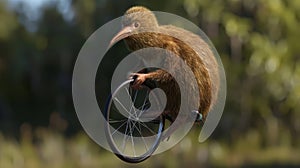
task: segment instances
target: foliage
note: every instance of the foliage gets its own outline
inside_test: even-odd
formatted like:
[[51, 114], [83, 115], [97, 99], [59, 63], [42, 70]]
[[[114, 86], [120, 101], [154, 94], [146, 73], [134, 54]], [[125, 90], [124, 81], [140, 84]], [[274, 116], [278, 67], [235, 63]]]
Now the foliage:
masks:
[[[210, 144], [206, 146], [209, 153], [216, 147], [226, 151], [223, 154], [232, 156], [230, 160], [225, 156], [208, 161], [207, 165], [213, 161], [220, 163], [232, 162], [237, 163], [227, 165], [241, 165], [246, 162], [257, 163], [271, 162], [278, 160], [285, 162], [294, 162], [292, 153], [299, 153], [300, 125], [300, 84], [300, 48], [298, 40], [300, 36], [298, 29], [300, 25], [300, 0], [180, 0], [152, 1], [142, 0], [137, 4], [146, 6], [153, 10], [170, 12], [183, 16], [201, 27], [215, 45], [221, 57], [226, 71], [228, 87], [227, 101], [221, 122], [210, 140]], [[50, 3], [41, 8], [41, 16], [35, 20], [28, 18], [26, 5], [21, 3], [12, 8], [8, 7], [9, 1], [0, 1], [0, 129], [4, 134], [0, 139], [1, 152], [12, 152], [4, 157], [0, 153], [0, 159], [5, 159], [11, 160], [17, 164], [25, 164], [23, 156], [34, 161], [25, 163], [33, 167], [38, 167], [42, 164], [53, 162], [49, 144], [58, 145], [60, 160], [58, 167], [81, 167], [81, 162], [87, 162], [85, 166], [101, 165], [97, 158], [110, 157], [108, 153], [81, 146], [81, 139], [85, 136], [76, 137], [69, 141], [63, 137], [70, 136], [82, 129], [76, 117], [72, 102], [71, 91], [72, 69], [78, 53], [85, 40], [99, 27], [109, 20], [122, 15], [127, 8], [138, 3], [132, 1], [78, 0], [71, 0], [71, 9], [74, 13], [74, 17], [67, 19], [58, 6], [56, 2]], [[41, 131], [48, 141], [40, 146], [26, 141], [23, 136], [19, 141], [7, 137], [18, 137], [22, 124], [28, 123], [34, 128], [53, 126], [51, 116], [59, 113], [58, 122], [54, 122], [54, 127], [60, 130], [60, 134], [56, 133], [48, 135], [47, 131]], [[174, 154], [179, 147], [175, 147], [174, 151], [167, 154], [163, 158]], [[213, 146], [214, 141], [220, 141], [217, 146]], [[39, 151], [43, 153], [43, 158], [39, 158]], [[196, 152], [190, 149], [188, 156], [193, 155], [191, 151]], [[244, 141], [251, 146], [243, 146]], [[65, 153], [77, 156], [64, 156]], [[273, 156], [275, 152], [282, 155]], [[268, 156], [264, 161], [262, 156]], [[31, 25], [37, 29], [30, 29]], [[90, 153], [86, 157], [85, 152]], [[64, 147], [68, 143], [69, 147]]]
[[192, 167], [224, 166], [229, 167], [247, 166], [251, 167], [260, 165], [271, 166], [275, 164], [285, 166], [294, 166], [300, 164], [299, 159], [300, 153], [299, 149], [290, 149], [286, 146], [282, 145], [265, 149], [261, 149], [259, 145], [259, 135], [255, 132], [250, 133], [247, 137], [237, 139], [235, 147], [229, 147], [225, 142], [211, 141], [201, 144], [197, 142], [196, 132], [194, 131], [173, 148], [165, 153], [152, 156], [144, 162], [136, 165], [126, 163], [120, 160], [113, 154], [101, 148], [90, 139], [82, 131], [66, 139], [59, 131], [51, 129], [41, 128], [33, 129], [25, 124], [22, 127], [21, 136], [19, 141], [9, 138], [5, 138], [0, 133], [0, 166], [7, 168], [38, 168], [43, 167], [48, 168], [71, 168], [88, 167], [92, 168], [101, 167], [173, 167], [177, 168], [185, 166]]

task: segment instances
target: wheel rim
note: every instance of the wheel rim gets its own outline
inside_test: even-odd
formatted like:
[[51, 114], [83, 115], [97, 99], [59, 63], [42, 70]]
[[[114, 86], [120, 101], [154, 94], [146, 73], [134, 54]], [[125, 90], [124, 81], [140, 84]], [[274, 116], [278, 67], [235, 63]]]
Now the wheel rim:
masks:
[[[155, 150], [158, 146], [161, 139], [164, 126], [164, 118], [162, 115], [145, 118], [143, 114], [145, 114], [153, 102], [154, 103], [159, 103], [157, 98], [150, 103], [149, 98], [150, 89], [146, 87], [140, 90], [133, 90], [129, 85], [132, 80], [128, 80], [119, 86], [110, 98], [108, 103], [106, 107], [106, 120], [109, 121], [105, 123], [105, 129], [108, 143], [113, 151], [118, 157], [127, 162], [140, 162], [148, 158]], [[128, 100], [126, 97], [127, 94]], [[124, 98], [121, 100], [120, 98]]]

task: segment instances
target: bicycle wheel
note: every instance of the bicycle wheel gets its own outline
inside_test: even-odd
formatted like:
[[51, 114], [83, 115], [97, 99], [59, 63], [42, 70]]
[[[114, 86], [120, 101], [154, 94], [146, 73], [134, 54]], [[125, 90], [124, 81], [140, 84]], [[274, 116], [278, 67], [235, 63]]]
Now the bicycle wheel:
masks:
[[[133, 90], [129, 85], [133, 80], [128, 80], [121, 84], [110, 97], [106, 106], [105, 115], [106, 121], [105, 126], [105, 130], [108, 143], [113, 152], [121, 159], [124, 161], [132, 163], [137, 163], [143, 161], [152, 155], [158, 146], [162, 137], [162, 133], [164, 129], [164, 125], [165, 119], [163, 115], [157, 114], [149, 115], [149, 110], [151, 106], [159, 106], [159, 101], [155, 94], [151, 95], [151, 89], [145, 86], [141, 89], [137, 90]], [[153, 96], [150, 103], [149, 95]]]

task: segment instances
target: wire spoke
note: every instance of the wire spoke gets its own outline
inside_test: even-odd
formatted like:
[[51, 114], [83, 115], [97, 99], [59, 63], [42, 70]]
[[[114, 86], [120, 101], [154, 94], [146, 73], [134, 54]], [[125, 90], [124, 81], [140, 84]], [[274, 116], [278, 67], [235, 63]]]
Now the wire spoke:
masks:
[[[113, 136], [123, 125], [127, 122], [125, 122], [122, 124], [116, 129], [114, 131], [112, 134]], [[127, 130], [127, 127], [126, 128]]]
[[[137, 108], [138, 109], [143, 108], [141, 109], [145, 108], [143, 107], [150, 104], [150, 102], [148, 102], [142, 105]], [[146, 111], [147, 110], [140, 110], [142, 111]], [[141, 114], [140, 113], [140, 115], [141, 115]]]
[[[136, 110], [134, 106], [134, 102], [136, 101], [137, 94], [137, 90], [135, 93], [134, 100], [132, 101], [131, 102], [131, 106], [129, 112], [131, 113], [131, 112], [133, 108], [134, 114], [135, 112], [135, 117], [137, 117], [137, 115]], [[127, 92], [128, 96], [129, 95], [131, 101], [131, 99], [132, 98], [130, 93], [129, 92], [128, 88], [125, 88]], [[130, 89], [131, 91], [132, 93], [132, 89]], [[131, 114], [129, 115], [132, 116]]]
[[155, 132], [146, 125], [147, 124], [142, 123], [140, 124], [149, 130], [149, 131], [155, 135], [158, 133]]
[[128, 140], [127, 136], [128, 137], [127, 135], [128, 125], [130, 121], [128, 119], [127, 122], [125, 123], [127, 123], [125, 131], [123, 138], [123, 142], [121, 147], [122, 151], [123, 153], [124, 151], [126, 146], [127, 138]]
[[[149, 122], [144, 122], [138, 118], [143, 117], [149, 118], [147, 116], [152, 114], [152, 112], [148, 113], [151, 103], [149, 99], [151, 90], [150, 89], [144, 90], [136, 90], [132, 88], [126, 83], [119, 87], [118, 89], [123, 89], [123, 93], [115, 93], [112, 99], [115, 103], [113, 107], [118, 109], [112, 109], [111, 113], [115, 111], [116, 115], [110, 116], [108, 123], [111, 127], [109, 133], [111, 134], [110, 138], [113, 138], [115, 149], [117, 149], [118, 154], [128, 157], [132, 157], [143, 156], [151, 149], [151, 145], [148, 139], [148, 135], [155, 135], [157, 138], [157, 126], [156, 124], [160, 122], [156, 120], [154, 126], [151, 121]], [[123, 101], [123, 97], [125, 98]], [[120, 92], [120, 90], [117, 91]]]
[[145, 140], [143, 136], [141, 131], [142, 131], [140, 124], [140, 122], [136, 122], [138, 123], [138, 127], [139, 127], [138, 129], [135, 123], [134, 126], [139, 133], [144, 143], [144, 145], [147, 151], [149, 150], [149, 149]]
[[141, 111], [137, 117], [140, 117], [144, 112], [145, 111], [147, 110], [144, 110], [145, 105], [147, 105], [151, 103], [149, 102], [146, 103], [146, 101], [149, 95], [149, 91], [148, 89], [142, 105], [137, 108], [137, 109], [141, 109]]
[[132, 129], [131, 124], [129, 125], [130, 131], [131, 142], [133, 150], [133, 155], [136, 156], [135, 147], [135, 146], [133, 138], [133, 127]]
[[110, 120], [109, 123], [113, 124], [123, 122], [124, 122], [128, 119], [124, 119], [122, 120]]
[[135, 94], [132, 106], [132, 108], [135, 114], [135, 117], [137, 117], [136, 108], [135, 109], [134, 104], [136, 100], [138, 91], [136, 91]]
[[123, 104], [122, 104], [118, 98], [114, 97], [114, 101], [115, 99], [121, 106], [129, 115], [130, 116], [132, 116], [132, 113], [131, 115], [130, 110], [129, 112]]

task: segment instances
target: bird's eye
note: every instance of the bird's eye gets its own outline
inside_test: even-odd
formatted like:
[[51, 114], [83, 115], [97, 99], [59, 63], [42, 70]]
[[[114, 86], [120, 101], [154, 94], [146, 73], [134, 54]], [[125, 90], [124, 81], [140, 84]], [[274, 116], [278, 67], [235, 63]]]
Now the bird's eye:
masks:
[[138, 22], [134, 22], [134, 27], [138, 28], [140, 25], [140, 23]]

